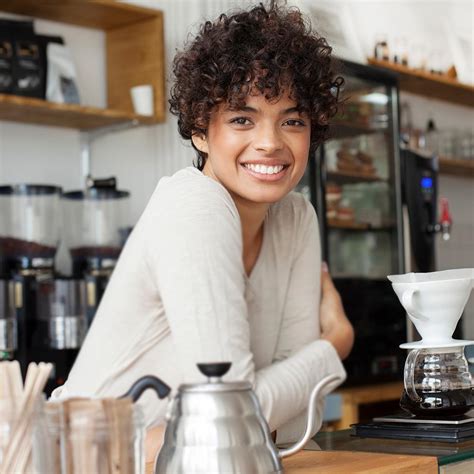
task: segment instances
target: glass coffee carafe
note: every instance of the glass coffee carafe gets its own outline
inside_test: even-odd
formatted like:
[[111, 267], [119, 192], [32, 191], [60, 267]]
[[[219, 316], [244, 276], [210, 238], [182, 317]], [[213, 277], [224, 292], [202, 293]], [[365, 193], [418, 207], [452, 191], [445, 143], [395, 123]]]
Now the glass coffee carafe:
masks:
[[424, 417], [432, 417], [441, 418], [462, 415], [474, 407], [474, 391], [472, 385], [472, 380], [465, 355], [463, 346], [446, 348], [428, 348], [410, 351], [405, 364], [404, 377], [404, 384], [405, 388], [400, 401], [400, 406], [405, 410], [417, 416]]

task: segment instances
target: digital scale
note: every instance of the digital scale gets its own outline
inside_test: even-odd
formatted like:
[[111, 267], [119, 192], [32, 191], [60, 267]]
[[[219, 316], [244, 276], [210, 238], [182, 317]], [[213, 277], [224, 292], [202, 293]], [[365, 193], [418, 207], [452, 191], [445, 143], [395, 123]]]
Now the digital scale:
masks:
[[455, 417], [442, 419], [432, 419], [416, 417], [407, 413], [403, 413], [395, 415], [374, 418], [372, 422], [351, 425], [354, 434], [359, 437], [433, 441], [446, 442], [450, 442], [455, 443], [474, 439], [474, 412], [472, 411], [467, 414]]

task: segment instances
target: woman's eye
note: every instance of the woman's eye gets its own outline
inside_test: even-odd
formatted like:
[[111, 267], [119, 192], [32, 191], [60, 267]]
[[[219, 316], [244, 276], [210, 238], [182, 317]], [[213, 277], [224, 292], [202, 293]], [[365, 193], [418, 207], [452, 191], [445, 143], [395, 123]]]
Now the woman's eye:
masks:
[[232, 119], [231, 118], [230, 123], [231, 123], [239, 125], [248, 125], [251, 123], [249, 119], [245, 117], [236, 117]]
[[305, 126], [305, 122], [303, 120], [297, 119], [289, 119], [283, 124], [286, 125], [299, 127], [300, 126]]

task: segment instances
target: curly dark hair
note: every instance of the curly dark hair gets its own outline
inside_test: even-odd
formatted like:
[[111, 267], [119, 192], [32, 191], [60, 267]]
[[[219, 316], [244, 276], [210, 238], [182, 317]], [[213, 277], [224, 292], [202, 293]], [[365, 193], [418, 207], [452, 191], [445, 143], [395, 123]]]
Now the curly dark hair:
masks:
[[[268, 7], [261, 4], [248, 10], [229, 15], [221, 14], [214, 22], [208, 21], [203, 24], [193, 41], [176, 54], [173, 64], [175, 80], [171, 90], [170, 112], [177, 115], [179, 132], [184, 139], [191, 139], [194, 134], [206, 135], [211, 113], [216, 106], [224, 102], [237, 109], [245, 105], [245, 97], [251, 93], [263, 93], [267, 100], [277, 100], [285, 90], [289, 90], [291, 98], [297, 103], [300, 111], [308, 114], [311, 120], [311, 151], [328, 137], [329, 119], [335, 115], [339, 102], [339, 90], [344, 80], [335, 74], [334, 61], [331, 55], [332, 50], [325, 39], [312, 30], [309, 22], [297, 8], [278, 5], [276, 1], [271, 1]], [[207, 155], [195, 148], [198, 154], [197, 168], [203, 170]]]

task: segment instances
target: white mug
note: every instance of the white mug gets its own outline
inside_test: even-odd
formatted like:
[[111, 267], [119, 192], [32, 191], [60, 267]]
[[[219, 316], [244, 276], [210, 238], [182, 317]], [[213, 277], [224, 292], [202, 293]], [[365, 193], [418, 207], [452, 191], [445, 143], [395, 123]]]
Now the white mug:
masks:
[[135, 86], [130, 89], [130, 91], [133, 105], [135, 113], [140, 115], [151, 116], [154, 114], [153, 86], [148, 84], [143, 85]]

